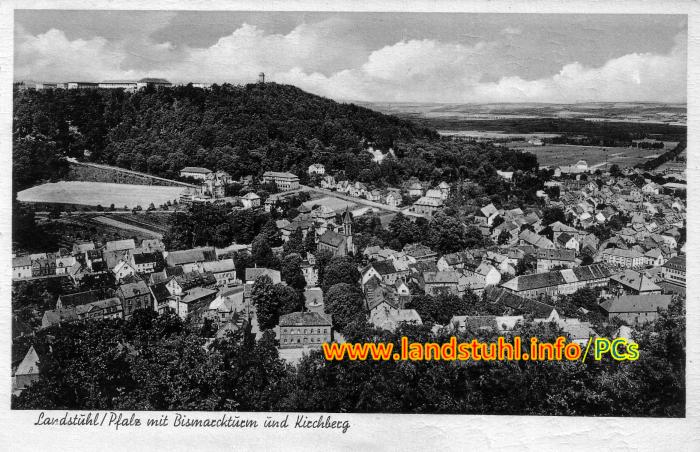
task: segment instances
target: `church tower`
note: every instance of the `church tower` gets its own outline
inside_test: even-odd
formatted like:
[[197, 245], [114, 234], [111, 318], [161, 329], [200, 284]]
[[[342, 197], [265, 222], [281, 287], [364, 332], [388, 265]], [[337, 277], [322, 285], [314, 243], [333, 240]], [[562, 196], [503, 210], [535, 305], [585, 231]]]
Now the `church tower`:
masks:
[[353, 242], [352, 231], [352, 215], [349, 211], [349, 209], [347, 206], [345, 211], [342, 216], [343, 228], [343, 236], [345, 236], [347, 253], [353, 253], [353, 255], [355, 251]]

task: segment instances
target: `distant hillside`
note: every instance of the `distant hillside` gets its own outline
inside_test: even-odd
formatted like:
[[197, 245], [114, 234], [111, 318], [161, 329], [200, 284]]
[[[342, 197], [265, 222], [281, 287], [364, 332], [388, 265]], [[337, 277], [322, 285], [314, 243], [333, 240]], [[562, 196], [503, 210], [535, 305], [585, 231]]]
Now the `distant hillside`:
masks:
[[[437, 139], [437, 132], [407, 121], [352, 104], [343, 104], [305, 92], [293, 86], [267, 83], [242, 86], [221, 85], [208, 90], [188, 86], [157, 90], [151, 89], [128, 93], [118, 90], [52, 90], [16, 92], [14, 105], [15, 119], [14, 128], [15, 146], [21, 153], [14, 158], [21, 161], [23, 149], [30, 155], [33, 143], [22, 142], [29, 136], [46, 138], [57, 154], [82, 158], [85, 148], [91, 152], [90, 160], [167, 177], [175, 177], [183, 166], [200, 166], [226, 170], [234, 176], [260, 173], [265, 170], [289, 170], [301, 172], [311, 163], [319, 161], [341, 168], [355, 160], [371, 159], [360, 151], [369, 143], [380, 149], [388, 149], [396, 140]], [[27, 160], [37, 160], [31, 154]]]

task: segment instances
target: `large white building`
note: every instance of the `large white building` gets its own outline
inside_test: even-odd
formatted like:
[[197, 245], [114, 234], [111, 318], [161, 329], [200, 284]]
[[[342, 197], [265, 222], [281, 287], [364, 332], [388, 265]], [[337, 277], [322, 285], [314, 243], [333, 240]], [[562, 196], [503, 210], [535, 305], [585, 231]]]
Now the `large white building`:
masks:
[[212, 171], [206, 168], [200, 167], [184, 167], [180, 172], [180, 177], [190, 177], [195, 179], [206, 180], [207, 176], [213, 173]]
[[295, 190], [299, 188], [299, 180], [298, 176], [288, 172], [280, 172], [268, 171], [263, 174], [263, 183], [270, 183], [274, 182], [281, 191]]
[[325, 174], [325, 167], [323, 164], [315, 163], [311, 165], [310, 165], [308, 169], [308, 174], [312, 174], [323, 175]]

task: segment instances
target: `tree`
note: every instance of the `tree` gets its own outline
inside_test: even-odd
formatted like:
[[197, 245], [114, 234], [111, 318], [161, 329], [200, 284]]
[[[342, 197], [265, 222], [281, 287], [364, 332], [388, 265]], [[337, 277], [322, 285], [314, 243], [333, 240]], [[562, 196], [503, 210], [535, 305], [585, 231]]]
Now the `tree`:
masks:
[[341, 283], [345, 283], [351, 286], [359, 288], [360, 274], [355, 263], [348, 256], [338, 256], [332, 258], [324, 270], [321, 285], [324, 292], [327, 292], [331, 286]]
[[502, 230], [498, 237], [497, 244], [500, 245], [504, 245], [509, 244], [512, 238], [510, 231], [506, 230]]
[[303, 311], [305, 307], [305, 300], [303, 295], [303, 291], [299, 291], [290, 286], [281, 284], [276, 284], [274, 287], [279, 303], [279, 311], [280, 315]]
[[304, 250], [308, 253], [315, 254], [317, 250], [316, 237], [315, 230], [311, 229], [307, 233], [306, 237], [304, 241]]
[[254, 268], [255, 263], [251, 254], [247, 250], [243, 250], [234, 253], [233, 256], [234, 264], [236, 271], [236, 275], [239, 280], [245, 281], [245, 274], [247, 268]]
[[306, 281], [301, 267], [302, 259], [299, 254], [294, 253], [285, 256], [282, 261], [281, 268], [281, 277], [289, 286], [298, 291], [302, 291], [306, 285]]
[[344, 283], [339, 283], [334, 285], [326, 292], [324, 305], [326, 312], [332, 315], [334, 328], [342, 333], [347, 325], [360, 318], [366, 317], [364, 309], [364, 300], [362, 295], [355, 285]]
[[281, 235], [279, 230], [274, 220], [271, 217], [265, 224], [261, 230], [261, 233], [266, 235], [271, 246], [279, 246], [282, 244]]
[[295, 253], [300, 255], [304, 253], [303, 233], [300, 228], [297, 228], [290, 234], [289, 238], [283, 247], [283, 254], [286, 255]]
[[267, 236], [264, 234], [258, 234], [252, 244], [252, 255], [254, 263], [259, 267], [268, 268], [273, 268], [277, 266], [277, 258], [275, 257], [269, 244]]
[[257, 278], [253, 285], [251, 296], [253, 304], [256, 308], [256, 312], [259, 326], [261, 330], [274, 328], [279, 323], [280, 307], [279, 297], [269, 276], [264, 275]]
[[623, 175], [619, 165], [615, 164], [614, 164], [610, 166], [609, 170], [610, 176], [615, 177], [620, 177]]
[[399, 212], [391, 221], [388, 226], [388, 229], [392, 238], [398, 241], [401, 247], [409, 243], [414, 243], [420, 239], [417, 235], [417, 228], [415, 224], [403, 214]]
[[323, 280], [327, 266], [333, 258], [333, 253], [328, 250], [323, 249], [316, 252], [315, 256], [316, 266], [318, 270], [318, 280], [320, 284]]
[[549, 226], [549, 225], [558, 221], [564, 223], [566, 222], [566, 217], [564, 212], [561, 207], [548, 207], [543, 210], [542, 221], [543, 226]]
[[462, 250], [466, 247], [468, 242], [464, 226], [457, 218], [448, 216], [438, 213], [433, 218], [430, 224], [427, 240], [427, 245], [431, 248], [442, 254], [446, 254]]

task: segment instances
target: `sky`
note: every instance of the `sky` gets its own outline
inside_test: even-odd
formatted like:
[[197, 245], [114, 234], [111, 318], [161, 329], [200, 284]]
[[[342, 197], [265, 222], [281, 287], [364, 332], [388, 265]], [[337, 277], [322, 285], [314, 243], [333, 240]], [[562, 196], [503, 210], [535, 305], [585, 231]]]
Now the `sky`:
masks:
[[679, 15], [570, 15], [548, 14], [229, 12], [16, 10], [14, 80], [57, 81], [91, 81], [161, 77], [176, 82], [251, 83], [263, 71], [268, 81], [292, 84], [311, 92], [342, 101], [443, 103], [547, 102], [552, 103], [599, 102], [686, 102], [687, 17]]

